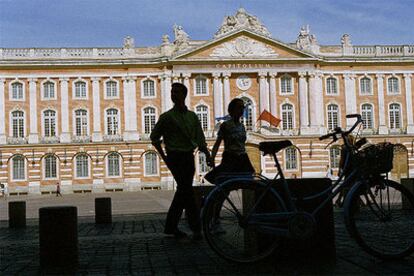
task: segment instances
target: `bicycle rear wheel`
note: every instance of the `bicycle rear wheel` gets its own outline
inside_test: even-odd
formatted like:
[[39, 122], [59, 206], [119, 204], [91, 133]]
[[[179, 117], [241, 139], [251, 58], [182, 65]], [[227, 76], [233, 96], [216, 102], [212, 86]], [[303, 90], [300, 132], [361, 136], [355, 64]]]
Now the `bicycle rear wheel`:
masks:
[[347, 199], [345, 205], [345, 220], [348, 231], [360, 246], [368, 253], [381, 259], [398, 259], [410, 255], [414, 250], [414, 196], [403, 186], [393, 181], [381, 179], [369, 180], [355, 187]]
[[246, 215], [250, 213], [253, 206], [258, 205], [253, 214], [264, 212], [276, 212], [285, 210], [278, 194], [273, 190], [268, 191], [262, 201], [258, 204], [256, 204], [259, 196], [264, 190], [265, 184], [254, 180], [242, 180], [240, 181], [230, 181], [215, 189], [208, 198], [202, 213], [202, 221], [204, 234], [209, 245], [217, 254], [228, 260], [243, 263], [254, 262], [264, 258], [270, 255], [279, 243], [280, 238], [276, 236], [263, 232], [258, 224], [254, 225], [245, 221]]

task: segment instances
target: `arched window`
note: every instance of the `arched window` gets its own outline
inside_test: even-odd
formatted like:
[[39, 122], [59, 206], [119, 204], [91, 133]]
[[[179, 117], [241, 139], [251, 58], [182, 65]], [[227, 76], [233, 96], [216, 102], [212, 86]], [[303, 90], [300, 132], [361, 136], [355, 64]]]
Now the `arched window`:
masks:
[[24, 136], [24, 112], [22, 111], [13, 111], [12, 114], [12, 136], [15, 138], [23, 138]]
[[109, 177], [113, 177], [120, 176], [120, 158], [119, 154], [115, 153], [112, 153], [108, 155], [107, 160], [108, 175]]
[[390, 77], [388, 80], [388, 92], [392, 94], [398, 94], [399, 92], [399, 82], [397, 77]]
[[244, 124], [247, 131], [249, 131], [253, 130], [253, 105], [251, 100], [247, 98], [243, 97], [242, 99], [244, 102], [245, 108], [243, 116], [243, 124]]
[[75, 83], [75, 97], [78, 98], [85, 98], [87, 97], [86, 88], [86, 83], [83, 81], [78, 81], [76, 82]]
[[284, 130], [288, 130], [293, 129], [294, 125], [294, 120], [293, 105], [287, 103], [282, 105], [282, 129]]
[[147, 107], [143, 109], [144, 117], [144, 133], [146, 134], [150, 134], [155, 125], [156, 121], [156, 112], [155, 108], [151, 107]]
[[109, 98], [116, 98], [118, 97], [118, 93], [117, 82], [111, 80], [106, 82], [106, 97]]
[[363, 94], [372, 94], [371, 79], [367, 77], [364, 77], [360, 79], [360, 93]]
[[78, 136], [87, 136], [88, 134], [88, 122], [87, 111], [82, 109], [80, 109], [75, 111], [75, 135]]
[[76, 177], [79, 178], [85, 178], [89, 177], [89, 159], [87, 155], [85, 154], [80, 154], [78, 155], [77, 155], [75, 160], [76, 162]]
[[285, 150], [285, 156], [286, 170], [295, 170], [298, 168], [297, 163], [297, 152], [296, 148], [292, 147], [290, 147]]
[[25, 178], [25, 160], [23, 156], [19, 155], [18, 155], [12, 158], [12, 179], [15, 180], [24, 180]]
[[150, 80], [146, 80], [144, 81], [143, 82], [143, 96], [146, 97], [154, 97], [155, 95], [155, 85], [154, 81]]
[[199, 172], [201, 174], [207, 173], [208, 171], [208, 169], [206, 157], [204, 153], [203, 152], [199, 152], [198, 155]]
[[339, 109], [338, 105], [334, 104], [329, 104], [327, 108], [328, 120], [328, 128], [329, 130], [333, 130], [334, 128], [338, 127], [339, 123]]
[[44, 136], [47, 137], [52, 137], [56, 136], [56, 112], [52, 110], [48, 110], [44, 111]]
[[57, 178], [57, 158], [53, 155], [49, 155], [44, 158], [44, 174], [46, 179], [51, 178]]
[[370, 104], [363, 104], [361, 108], [361, 114], [363, 122], [363, 127], [366, 129], [373, 129], [373, 106]]
[[22, 100], [24, 95], [23, 94], [23, 84], [18, 82], [16, 82], [11, 85], [12, 89], [12, 99], [15, 100]]
[[330, 167], [333, 168], [339, 168], [340, 157], [340, 153], [341, 153], [340, 147], [334, 146], [329, 149], [330, 163]]
[[336, 94], [338, 93], [337, 84], [337, 79], [333, 77], [328, 77], [326, 81], [326, 93], [329, 94]]
[[389, 118], [390, 128], [393, 129], [397, 129], [401, 128], [401, 108], [399, 104], [394, 103], [389, 106]]
[[197, 77], [195, 80], [195, 94], [198, 95], [207, 95], [207, 79], [204, 77]]
[[43, 84], [43, 98], [46, 99], [51, 99], [55, 98], [55, 84], [53, 82], [49, 81], [48, 81], [44, 83]]
[[119, 134], [119, 123], [118, 110], [113, 108], [106, 110], [107, 131], [107, 135], [115, 135]]
[[292, 93], [292, 78], [290, 76], [286, 75], [282, 77], [280, 83], [281, 81], [281, 87], [280, 85], [281, 93], [282, 94], [288, 94]]
[[157, 175], [158, 173], [158, 168], [157, 163], [158, 161], [157, 154], [153, 152], [149, 152], [144, 155], [145, 164], [145, 174], [146, 176]]
[[197, 115], [203, 130], [203, 131], [207, 131], [208, 129], [208, 107], [204, 105], [200, 105], [196, 107], [196, 113]]

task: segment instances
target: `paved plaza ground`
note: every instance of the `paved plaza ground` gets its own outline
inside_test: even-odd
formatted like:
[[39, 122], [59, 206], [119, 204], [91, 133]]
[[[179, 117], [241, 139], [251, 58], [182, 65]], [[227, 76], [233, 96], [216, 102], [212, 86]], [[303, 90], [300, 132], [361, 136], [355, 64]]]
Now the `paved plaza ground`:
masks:
[[[71, 205], [78, 206], [78, 220], [80, 267], [72, 274], [81, 275], [272, 275], [276, 274], [289, 275], [366, 275], [370, 274], [393, 275], [414, 275], [414, 255], [402, 261], [384, 262], [376, 259], [363, 252], [349, 237], [343, 224], [340, 210], [335, 210], [335, 224], [337, 256], [335, 265], [322, 264], [315, 266], [304, 260], [291, 263], [276, 259], [269, 259], [257, 264], [245, 265], [230, 263], [220, 258], [210, 249], [205, 241], [194, 242], [186, 239], [179, 241], [162, 234], [165, 216], [173, 194], [171, 191], [144, 191], [131, 193], [120, 193], [64, 195], [62, 199], [53, 196], [19, 197], [12, 197], [8, 200], [27, 200], [27, 209], [28, 225], [25, 229], [13, 230], [8, 228], [7, 217], [7, 201], [1, 199], [0, 208], [0, 275], [8, 275], [71, 274], [66, 271], [39, 270], [38, 212], [38, 208], [44, 206]], [[98, 226], [94, 224], [94, 198], [111, 196], [114, 217], [112, 225]], [[184, 222], [182, 228], [189, 231]]]

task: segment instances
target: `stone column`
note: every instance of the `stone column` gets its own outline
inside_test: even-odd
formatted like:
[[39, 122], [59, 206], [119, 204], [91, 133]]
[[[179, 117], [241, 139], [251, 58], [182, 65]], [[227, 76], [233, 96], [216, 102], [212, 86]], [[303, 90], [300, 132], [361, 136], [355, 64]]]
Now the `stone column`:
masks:
[[67, 78], [60, 78], [61, 106], [61, 134], [60, 139], [61, 143], [68, 143], [71, 141], [71, 137], [69, 129], [69, 102], [68, 87], [68, 83], [69, 79]]
[[136, 97], [136, 78], [128, 77], [123, 78], [124, 100], [125, 123], [124, 138], [125, 141], [139, 141], [139, 135], [137, 129], [137, 120]]
[[309, 126], [309, 112], [308, 91], [308, 85], [306, 77], [307, 72], [299, 72], [299, 85], [298, 90], [299, 96], [300, 118], [300, 126], [301, 132], [302, 134], [308, 130]]
[[269, 74], [270, 76], [269, 82], [270, 104], [270, 111], [273, 116], [278, 117], [279, 117], [277, 111], [278, 110], [277, 105], [277, 100], [276, 81], [277, 72], [273, 72]]
[[191, 92], [191, 88], [190, 79], [191, 73], [183, 73], [184, 82], [183, 83], [187, 88], [188, 93], [185, 101], [186, 106], [190, 109], [192, 109], [191, 102], [191, 96], [192, 96]]
[[322, 79], [322, 74], [319, 72], [310, 72], [309, 87], [309, 95], [310, 117], [310, 124], [311, 128], [310, 133], [315, 134], [325, 134], [326, 132], [325, 121], [324, 117], [325, 111], [323, 103]]
[[94, 77], [93, 79], [92, 77], [92, 83], [93, 105], [93, 128], [92, 141], [95, 142], [99, 142], [103, 141], [103, 139], [101, 131], [101, 118], [100, 97], [100, 84], [99, 82], [100, 78], [98, 78]]
[[[345, 109], [346, 114], [353, 114], [357, 113], [356, 101], [355, 80], [355, 75], [348, 73], [344, 74], [345, 90], [345, 97], [346, 111]], [[355, 122], [355, 119], [349, 119], [351, 120], [346, 119], [346, 124], [347, 128], [351, 127]]]
[[213, 73], [213, 90], [214, 110], [214, 121], [216, 117], [220, 117], [224, 116], [223, 111], [223, 99], [221, 91], [220, 82], [220, 78], [219, 80], [220, 74], [221, 73], [215, 72], [217, 73]]
[[404, 74], [405, 85], [406, 95], [406, 99], [407, 119], [407, 133], [409, 134], [413, 134], [414, 132], [413, 110], [412, 99], [412, 81], [411, 83], [412, 74]]
[[[268, 93], [266, 82], [267, 82], [266, 77], [267, 79], [267, 72], [258, 72], [259, 80], [259, 102], [260, 100], [259, 109], [259, 114], [260, 114], [265, 110], [269, 112], [270, 107], [269, 104], [269, 91]], [[268, 122], [263, 121], [259, 123], [262, 126], [269, 126]]]
[[30, 114], [29, 118], [30, 126], [30, 131], [29, 135], [28, 140], [29, 143], [34, 144], [39, 143], [38, 123], [37, 106], [37, 79], [29, 79], [29, 87], [30, 109]]
[[385, 116], [386, 113], [384, 99], [384, 75], [380, 74], [376, 74], [377, 81], [378, 97], [378, 102], [379, 122], [379, 134], [388, 134], [388, 129], [386, 125]]
[[227, 110], [228, 104], [229, 104], [231, 99], [230, 98], [230, 82], [229, 78], [231, 75], [230, 71], [225, 73], [223, 73], [224, 80], [223, 81], [224, 99], [224, 110]]
[[161, 76], [161, 100], [162, 112], [164, 112], [172, 108], [173, 104], [171, 98], [171, 72], [166, 72], [162, 75]]
[[5, 79], [0, 79], [0, 144], [5, 144], [7, 143], [5, 125], [5, 83]]

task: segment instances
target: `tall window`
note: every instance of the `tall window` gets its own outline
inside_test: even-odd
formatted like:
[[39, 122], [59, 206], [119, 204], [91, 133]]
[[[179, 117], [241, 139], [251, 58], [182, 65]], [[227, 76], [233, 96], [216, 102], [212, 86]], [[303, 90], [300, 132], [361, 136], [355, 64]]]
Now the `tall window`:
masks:
[[158, 174], [157, 161], [157, 154], [153, 152], [149, 152], [145, 154], [145, 175], [156, 175]]
[[118, 95], [117, 82], [113, 81], [107, 81], [106, 84], [106, 97], [109, 98], [114, 98], [118, 97]]
[[297, 165], [297, 151], [294, 147], [290, 147], [285, 150], [285, 151], [286, 170], [296, 170], [298, 166]]
[[19, 155], [16, 156], [12, 158], [12, 172], [13, 180], [24, 180], [25, 178], [25, 161], [23, 156]]
[[154, 97], [155, 95], [155, 85], [154, 81], [150, 80], [144, 80], [143, 83], [144, 97]]
[[111, 108], [106, 111], [107, 127], [107, 135], [114, 135], [119, 134], [118, 110], [116, 109]]
[[76, 133], [75, 131], [76, 136], [87, 136], [88, 134], [88, 124], [87, 111], [82, 109], [75, 111], [75, 121], [76, 127], [75, 125]]
[[155, 108], [151, 107], [148, 107], [144, 108], [144, 133], [146, 134], [150, 134], [155, 125], [156, 121], [156, 113]]
[[339, 123], [338, 124], [339, 116], [339, 107], [335, 104], [329, 104], [327, 108], [328, 120], [328, 129], [332, 130], [337, 127], [338, 127]]
[[203, 174], [208, 172], [208, 167], [206, 161], [206, 157], [204, 153], [203, 152], [199, 152], [198, 156], [199, 172], [199, 173]]
[[206, 95], [207, 93], [207, 79], [203, 77], [198, 77], [195, 79], [196, 93], [194, 94], [199, 95]]
[[330, 167], [333, 168], [339, 168], [340, 156], [340, 147], [334, 146], [329, 149], [330, 163]]
[[55, 84], [53, 82], [49, 81], [48, 81], [44, 83], [43, 84], [43, 98], [46, 99], [51, 99], [55, 98]]
[[57, 176], [57, 159], [56, 157], [52, 155], [47, 155], [49, 156], [46, 156], [44, 161], [45, 167], [45, 178], [56, 178]]
[[398, 78], [394, 77], [390, 77], [388, 80], [388, 92], [394, 94], [398, 94], [399, 92], [399, 85]]
[[327, 94], [336, 94], [338, 93], [337, 84], [337, 79], [333, 77], [328, 77], [326, 81], [326, 90]]
[[242, 99], [244, 102], [245, 108], [243, 116], [243, 124], [244, 124], [247, 131], [249, 131], [253, 130], [253, 105], [251, 100], [247, 98], [242, 98]]
[[364, 77], [360, 79], [360, 93], [363, 94], [372, 94], [371, 81], [372, 80], [367, 77]]
[[23, 84], [18, 82], [16, 82], [12, 84], [12, 99], [15, 100], [22, 100], [23, 98]]
[[363, 127], [366, 129], [373, 129], [373, 106], [370, 104], [363, 104], [361, 108], [361, 114], [363, 122]]
[[75, 97], [78, 98], [85, 98], [87, 97], [86, 88], [86, 83], [83, 81], [78, 81], [76, 82], [75, 83]]
[[397, 129], [401, 128], [401, 109], [399, 104], [393, 103], [395, 104], [391, 104], [389, 108], [389, 114], [390, 128], [393, 129]]
[[56, 112], [52, 110], [48, 110], [44, 111], [44, 136], [47, 137], [52, 137], [56, 136]]
[[107, 159], [108, 165], [107, 163], [108, 169], [108, 176], [112, 177], [119, 176], [120, 176], [120, 158], [119, 154], [115, 153], [112, 153], [108, 155]]
[[89, 163], [88, 156], [85, 154], [80, 154], [76, 156], [76, 177], [81, 178], [85, 178], [89, 176]]
[[196, 113], [201, 124], [203, 131], [207, 131], [208, 129], [208, 107], [204, 105], [200, 105], [196, 107]]
[[281, 94], [288, 94], [292, 93], [292, 78], [289, 76], [283, 76], [281, 79]]
[[283, 104], [282, 107], [282, 126], [283, 130], [288, 130], [293, 129], [294, 123], [293, 109], [293, 105], [291, 104]]
[[24, 112], [22, 111], [13, 111], [12, 114], [12, 129], [13, 135], [11, 135], [15, 138], [23, 138], [24, 136]]

